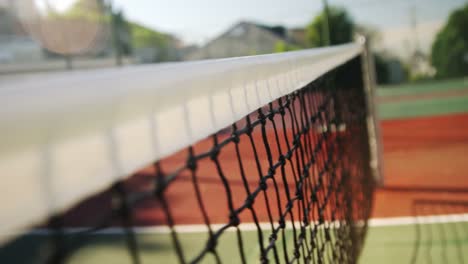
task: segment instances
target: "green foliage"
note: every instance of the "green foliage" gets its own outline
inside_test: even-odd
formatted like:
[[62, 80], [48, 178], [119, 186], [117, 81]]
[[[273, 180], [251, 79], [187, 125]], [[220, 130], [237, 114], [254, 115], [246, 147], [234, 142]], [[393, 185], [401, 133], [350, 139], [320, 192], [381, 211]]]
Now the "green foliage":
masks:
[[433, 76], [429, 76], [426, 74], [422, 74], [418, 73], [420, 74], [411, 74], [409, 77], [409, 82], [413, 83], [417, 83], [432, 82], [434, 80]]
[[116, 12], [110, 12], [111, 23], [112, 27], [113, 44], [118, 53], [122, 55], [130, 55], [133, 49], [132, 44], [131, 38], [132, 30], [130, 26], [126, 20], [122, 11], [118, 11]]
[[110, 22], [110, 17], [105, 15], [102, 6], [98, 5], [96, 7], [95, 3], [91, 2], [88, 0], [81, 0], [75, 2], [70, 8], [63, 12], [58, 12], [52, 8], [49, 8], [47, 15], [49, 19], [74, 20], [82, 20], [92, 22]]
[[132, 35], [132, 45], [134, 49], [138, 49], [151, 48], [157, 50], [158, 54], [156, 60], [159, 61], [166, 61], [170, 59], [171, 41], [166, 35], [143, 26], [135, 23], [129, 23], [131, 29]]
[[[329, 16], [328, 17], [330, 33], [330, 44], [333, 45], [347, 43], [352, 41], [355, 25], [353, 21], [344, 8], [330, 7], [328, 12]], [[323, 32], [324, 31], [325, 15], [323, 11], [307, 26], [306, 31], [306, 38], [309, 46], [312, 47], [324, 46], [326, 45]]]
[[138, 24], [134, 23], [129, 23], [130, 26], [132, 30], [132, 36], [133, 41], [132, 42], [134, 47], [137, 48], [141, 48], [155, 46], [163, 46], [167, 45], [167, 41], [164, 35], [160, 33]]
[[275, 43], [274, 52], [277, 53], [285, 52], [290, 51], [298, 50], [302, 49], [302, 48], [296, 45], [285, 43], [287, 42], [281, 41], [279, 41]]
[[465, 5], [464, 7], [454, 11], [450, 16], [447, 23], [441, 31], [437, 35], [432, 47], [431, 59], [433, 66], [437, 69], [436, 77], [441, 78], [449, 78], [468, 75], [468, 5]]

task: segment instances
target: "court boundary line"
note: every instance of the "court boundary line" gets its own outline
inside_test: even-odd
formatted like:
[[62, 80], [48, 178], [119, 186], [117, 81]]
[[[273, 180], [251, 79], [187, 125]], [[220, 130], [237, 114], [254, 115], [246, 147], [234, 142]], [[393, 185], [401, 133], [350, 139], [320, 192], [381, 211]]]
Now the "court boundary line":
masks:
[[[394, 217], [386, 218], [371, 218], [368, 222], [369, 227], [403, 226], [407, 225], [420, 224], [454, 223], [461, 222], [468, 222], [468, 213], [461, 214], [449, 214], [441, 215], [419, 216]], [[151, 227], [135, 227], [131, 229], [138, 235], [151, 234], [170, 234], [171, 230], [168, 226], [155, 226]], [[178, 233], [196, 233], [207, 232], [207, 227], [203, 224], [190, 224], [186, 225], [175, 225], [174, 230]], [[90, 235], [119, 235], [125, 233], [125, 229], [120, 227], [112, 227], [90, 233]], [[45, 228], [36, 228], [27, 233], [29, 235], [49, 235], [54, 233], [53, 230]], [[89, 228], [79, 227], [73, 228], [64, 228], [62, 231], [67, 234], [73, 234], [82, 233], [90, 230]], [[257, 231], [257, 226], [253, 223], [243, 223], [238, 226], [241, 231]], [[336, 228], [340, 223], [338, 220], [333, 222], [326, 222], [319, 227], [321, 228]], [[266, 231], [271, 230], [271, 224], [268, 222], [260, 222], [259, 226], [261, 230]], [[212, 224], [211, 228], [216, 230], [224, 226], [226, 224]], [[286, 224], [286, 229], [292, 229], [293, 222], [289, 221]], [[226, 232], [233, 232], [237, 230], [236, 228], [228, 228]], [[304, 223], [295, 221], [294, 224], [297, 227]], [[357, 222], [358, 225], [363, 225], [363, 222]], [[313, 224], [318, 224], [318, 222]]]
[[468, 213], [463, 213], [461, 214], [448, 214], [440, 215], [418, 216], [395, 217], [389, 218], [373, 218], [369, 219], [368, 226], [373, 227], [393, 226], [397, 226], [417, 224], [430, 224], [445, 223], [468, 222]]

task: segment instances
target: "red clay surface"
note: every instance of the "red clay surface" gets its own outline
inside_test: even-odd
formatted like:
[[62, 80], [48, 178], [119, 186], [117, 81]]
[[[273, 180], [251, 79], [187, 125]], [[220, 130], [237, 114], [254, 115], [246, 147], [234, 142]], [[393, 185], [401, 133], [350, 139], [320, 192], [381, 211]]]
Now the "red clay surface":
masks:
[[[384, 154], [385, 187], [376, 191], [372, 217], [393, 217], [414, 215], [412, 207], [414, 201], [422, 199], [460, 201], [468, 201], [468, 114], [387, 121], [382, 122]], [[198, 168], [196, 173], [199, 189], [206, 213], [212, 223], [225, 223], [229, 221], [228, 199], [226, 188], [219, 176], [219, 172], [214, 163], [207, 158], [197, 164]], [[170, 186], [165, 194], [175, 224], [191, 224], [204, 223], [202, 211], [198, 203], [196, 191], [190, 171], [185, 169]], [[255, 216], [247, 209], [240, 214], [240, 219], [245, 222], [253, 222], [253, 216], [260, 221], [269, 221], [268, 210], [270, 210], [274, 220], [278, 221], [279, 209], [283, 210], [286, 206], [286, 189], [294, 196], [294, 170], [298, 168], [290, 165], [285, 166], [285, 179], [280, 175], [275, 176], [278, 189], [279, 201], [273, 182], [268, 180], [267, 198], [270, 208], [266, 207], [264, 195], [260, 193], [253, 206], [256, 212]], [[103, 214], [110, 213], [111, 198], [106, 192], [95, 197], [71, 211], [66, 217], [66, 226], [86, 226], [95, 225]], [[229, 182], [229, 191], [233, 194], [232, 204], [233, 208], [239, 208], [245, 201], [247, 193], [242, 179], [234, 144], [229, 144], [220, 154], [219, 159], [222, 160], [221, 169]], [[166, 224], [167, 220], [163, 207], [153, 196], [138, 204], [134, 211], [134, 224], [148, 226]], [[240, 144], [242, 160], [251, 193], [259, 184], [258, 169], [249, 139], [244, 135]], [[149, 167], [144, 174], [132, 178], [127, 187], [134, 189], [151, 191], [155, 180], [154, 171]], [[313, 169], [312, 184], [316, 185], [318, 171], [323, 170], [327, 159], [326, 152], [334, 149], [323, 140], [323, 149]], [[162, 163], [163, 170], [183, 165], [187, 159], [187, 151], [183, 151]], [[266, 157], [265, 148], [261, 139], [261, 133], [257, 133], [254, 140], [259, 156]], [[196, 145], [194, 149], [195, 153], [200, 153], [211, 148], [213, 144], [209, 138]], [[327, 186], [331, 186], [336, 183], [326, 181], [318, 193], [319, 203], [323, 203], [323, 198], [326, 193]], [[260, 161], [262, 176], [266, 174], [269, 163], [266, 159]], [[278, 145], [271, 145], [273, 160], [278, 161]], [[450, 213], [449, 209], [439, 210], [426, 210], [428, 214]], [[318, 219], [316, 203], [312, 209], [312, 218]], [[334, 206], [328, 206], [324, 217], [329, 219], [331, 215], [330, 209]], [[285, 140], [281, 139], [279, 147], [285, 152], [286, 144]], [[296, 202], [294, 213], [297, 219], [299, 206]], [[352, 133], [353, 128], [348, 126], [345, 133]], [[349, 142], [353, 143], [356, 137], [348, 137]], [[321, 134], [317, 133], [313, 141], [317, 141]], [[360, 193], [356, 192], [355, 197], [362, 200]], [[267, 132], [270, 136], [274, 136], [270, 127]], [[279, 138], [285, 137], [280, 128]], [[286, 136], [292, 141], [289, 131]], [[335, 216], [340, 217], [339, 209]], [[332, 199], [329, 204], [337, 202]], [[352, 151], [353, 155], [360, 152]], [[337, 199], [344, 200], [344, 196]]]
[[[414, 200], [419, 199], [452, 200], [468, 201], [468, 114], [458, 114], [454, 115], [400, 120], [392, 120], [381, 122], [384, 151], [384, 161], [385, 187], [377, 190], [373, 217], [392, 217], [413, 215], [411, 208]], [[443, 211], [434, 213], [448, 213]]]

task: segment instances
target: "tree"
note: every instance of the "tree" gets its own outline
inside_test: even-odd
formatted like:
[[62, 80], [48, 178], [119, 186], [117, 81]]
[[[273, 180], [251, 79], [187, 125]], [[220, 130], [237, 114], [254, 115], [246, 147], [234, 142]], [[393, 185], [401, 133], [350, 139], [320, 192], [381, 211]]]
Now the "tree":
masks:
[[103, 10], [99, 2], [97, 2], [86, 0], [77, 1], [65, 11], [59, 12], [49, 6], [49, 16], [66, 19], [79, 19], [96, 22], [104, 22], [106, 19], [104, 15]]
[[142, 48], [150, 46], [165, 46], [167, 41], [163, 34], [138, 24], [134, 23], [129, 23], [132, 29], [133, 39], [133, 44], [134, 48]]
[[157, 50], [157, 54], [154, 59], [154, 61], [166, 61], [171, 59], [171, 42], [167, 35], [156, 31], [141, 25], [134, 23], [129, 23], [132, 33], [132, 45], [134, 49], [142, 49], [151, 48]]
[[441, 78], [448, 78], [468, 75], [468, 36], [467, 32], [468, 28], [468, 5], [467, 5], [453, 12], [450, 16], [447, 23], [437, 35], [432, 47], [431, 56], [432, 63], [436, 70], [436, 77]]
[[131, 29], [128, 23], [122, 10], [117, 9], [112, 5], [112, 1], [98, 0], [98, 4], [105, 13], [105, 17], [109, 28], [110, 28], [111, 38], [110, 40], [116, 56], [117, 64], [120, 65], [122, 64], [122, 56], [127, 54], [127, 56], [132, 54]]
[[[330, 33], [330, 44], [333, 45], [341, 44], [350, 42], [353, 40], [353, 36], [355, 25], [353, 21], [346, 11], [345, 9], [337, 7], [329, 7], [328, 17]], [[323, 32], [324, 25], [326, 16], [323, 12], [316, 16], [313, 20], [306, 28], [306, 38], [309, 46], [312, 47], [324, 46], [326, 45]]]

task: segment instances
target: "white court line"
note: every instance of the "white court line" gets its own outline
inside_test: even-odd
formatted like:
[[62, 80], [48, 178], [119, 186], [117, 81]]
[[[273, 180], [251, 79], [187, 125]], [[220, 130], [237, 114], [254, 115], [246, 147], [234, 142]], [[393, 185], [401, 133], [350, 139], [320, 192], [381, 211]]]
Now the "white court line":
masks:
[[468, 212], [463, 214], [458, 214], [436, 215], [427, 216], [409, 217], [382, 218], [374, 218], [369, 220], [368, 224], [370, 227], [391, 226], [411, 225], [416, 223], [423, 224], [449, 223], [460, 222], [468, 222]]
[[[423, 224], [449, 223], [462, 222], [468, 222], [468, 213], [463, 214], [435, 215], [428, 216], [410, 217], [378, 218], [369, 219], [368, 226], [371, 227], [400, 226], [416, 224], [416, 223]], [[171, 231], [168, 226], [155, 226], [153, 227], [134, 227], [133, 230], [136, 234], [169, 234]], [[174, 227], [177, 233], [199, 233], [208, 231], [206, 225], [200, 224], [193, 225], [177, 225]], [[94, 235], [115, 235], [124, 234], [125, 229], [118, 227], [111, 227], [91, 233]], [[243, 231], [257, 231], [257, 226], [253, 223], [243, 223], [238, 226]], [[47, 235], [54, 231], [44, 228], [42, 228], [32, 230], [29, 234], [34, 235]], [[70, 234], [86, 231], [89, 228], [65, 228], [63, 232]], [[271, 226], [269, 222], [259, 223], [260, 229], [267, 231], [271, 229]], [[218, 230], [226, 224], [212, 224], [211, 226], [212, 230]], [[339, 226], [339, 222], [337, 221], [333, 223], [327, 222], [328, 226], [331, 228]], [[288, 221], [286, 224], [286, 229], [292, 229], [292, 222]], [[300, 226], [301, 222], [296, 221], [294, 223], [297, 229]], [[236, 231], [236, 229], [231, 227], [226, 230], [226, 232]], [[277, 227], [278, 223], [275, 223], [275, 227]], [[323, 229], [324, 225], [321, 226]]]
[[[169, 234], [171, 231], [169, 226], [155, 226], [151, 227], [135, 227], [131, 229], [137, 234]], [[178, 233], [199, 233], [208, 231], [207, 226], [203, 224], [195, 224], [191, 225], [175, 225], [174, 228]], [[110, 227], [92, 233], [94, 234], [111, 235], [118, 234], [123, 234], [125, 231], [125, 229], [120, 227]], [[257, 231], [257, 226], [253, 223], [243, 223], [238, 226], [243, 231]], [[54, 232], [49, 229], [42, 228], [38, 229], [35, 229], [30, 232], [30, 234], [41, 235], [46, 235], [52, 232]], [[82, 232], [87, 230], [90, 228], [65, 228], [63, 232], [72, 234]], [[259, 224], [261, 230], [270, 230], [272, 225], [268, 222], [263, 222]], [[226, 224], [210, 224], [213, 231], [219, 230]], [[292, 229], [292, 222], [286, 222], [286, 229]], [[235, 231], [236, 229], [231, 227], [226, 230], [226, 232]], [[294, 222], [297, 228], [301, 222]], [[279, 226], [275, 222], [275, 227]]]

